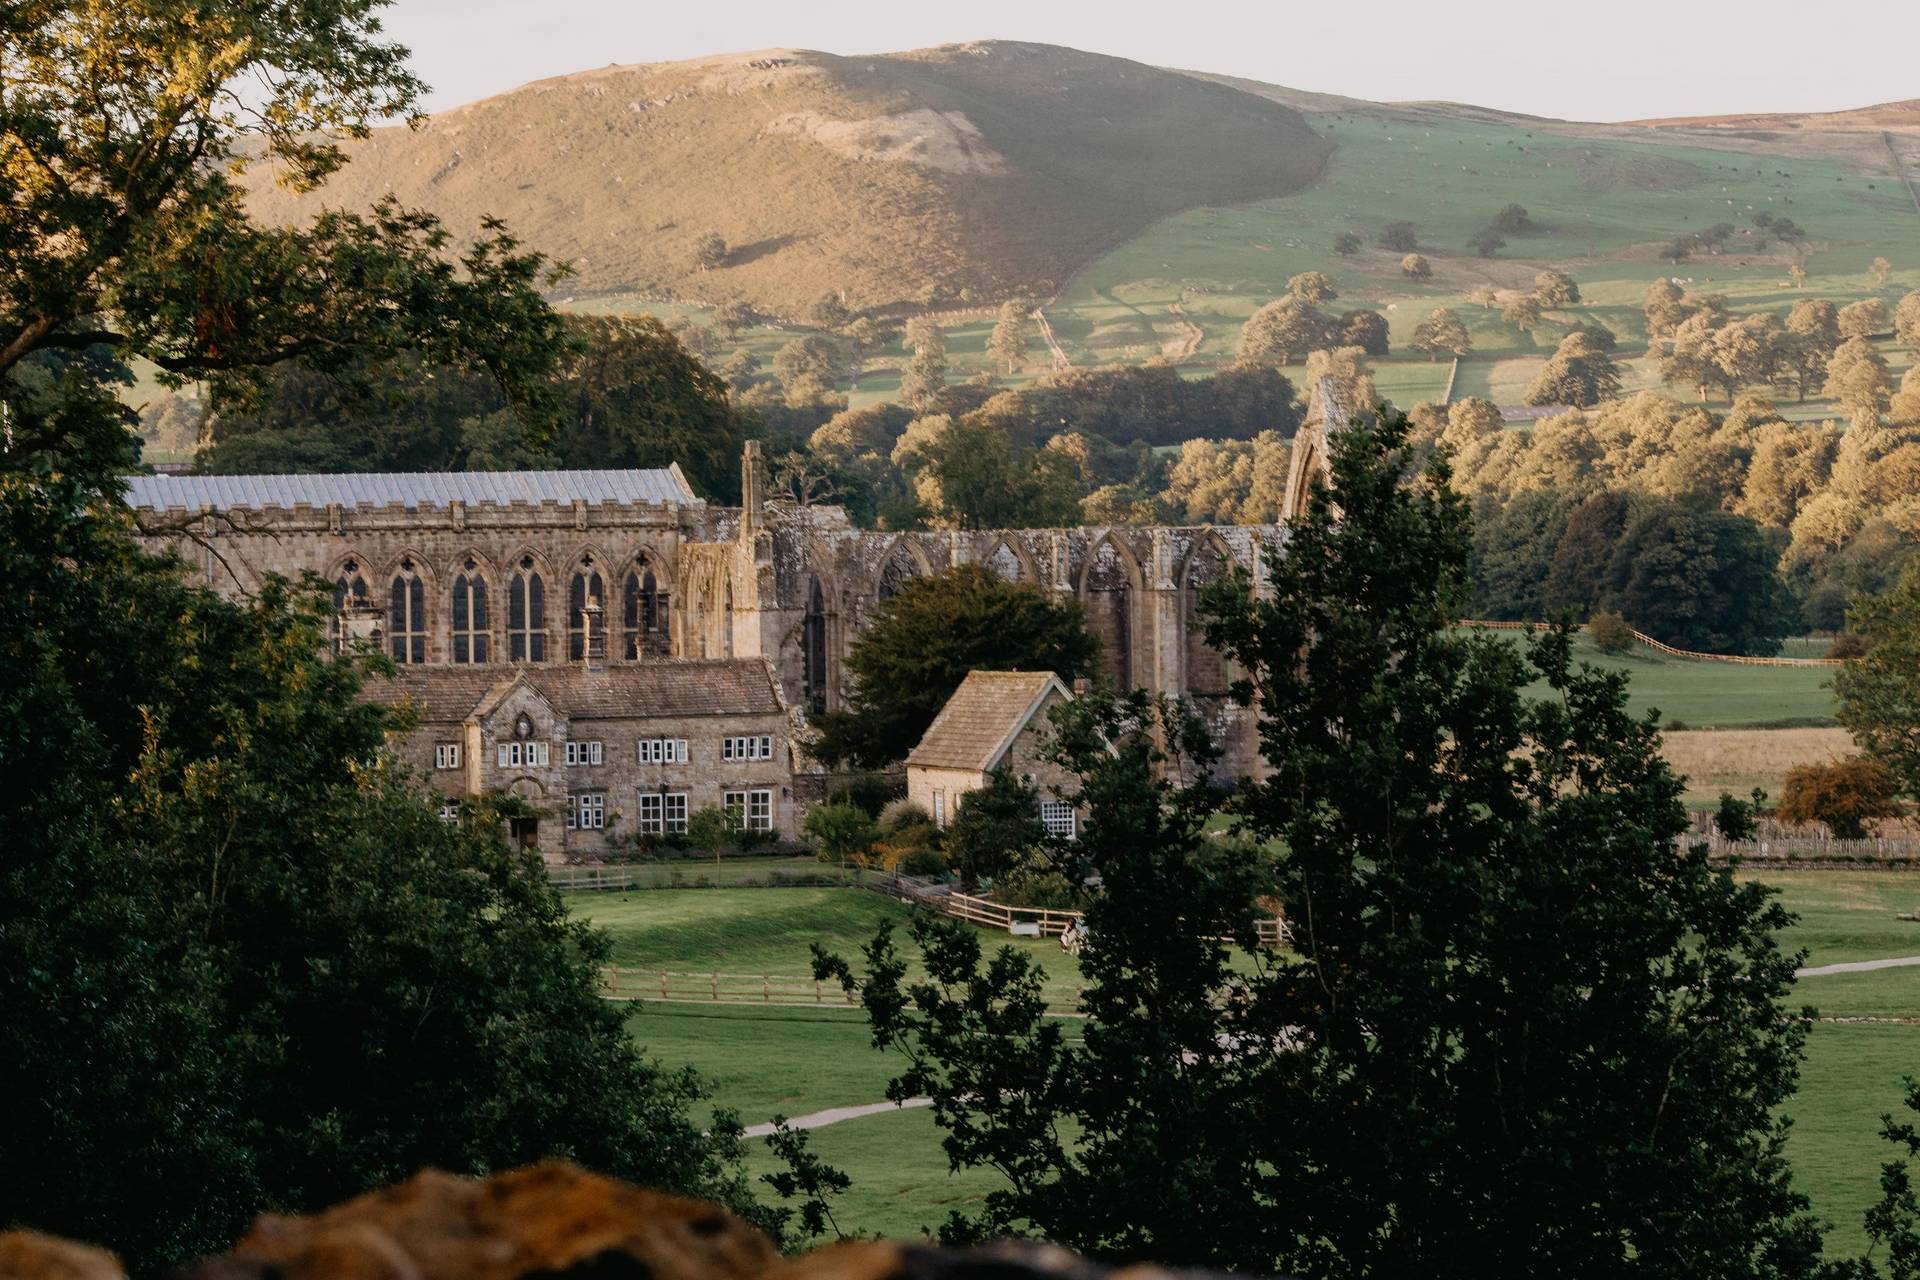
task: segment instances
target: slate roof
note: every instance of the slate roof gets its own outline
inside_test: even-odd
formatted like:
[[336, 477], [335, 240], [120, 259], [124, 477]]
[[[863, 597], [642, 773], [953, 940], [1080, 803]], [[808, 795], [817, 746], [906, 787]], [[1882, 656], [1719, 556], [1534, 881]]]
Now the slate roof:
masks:
[[663, 469], [247, 475], [213, 476], [154, 475], [126, 477], [128, 504], [138, 509], [258, 509], [271, 505], [286, 508], [302, 503], [314, 506], [444, 506], [456, 500], [472, 506], [551, 501], [567, 504], [579, 499], [591, 505], [606, 503], [701, 503], [676, 465]]
[[483, 703], [497, 703], [522, 677], [560, 714], [574, 720], [729, 715], [782, 715], [785, 710], [774, 688], [767, 664], [760, 658], [734, 659], [677, 659], [608, 664], [600, 671], [590, 671], [580, 664], [518, 667], [400, 666], [391, 678], [370, 677], [363, 693], [369, 700], [393, 707], [409, 699], [418, 707], [423, 723], [461, 723]]
[[995, 767], [1021, 731], [1027, 727], [1051, 689], [1067, 696], [1066, 686], [1052, 672], [1003, 672], [975, 670], [964, 679], [907, 758], [907, 765], [986, 772]]

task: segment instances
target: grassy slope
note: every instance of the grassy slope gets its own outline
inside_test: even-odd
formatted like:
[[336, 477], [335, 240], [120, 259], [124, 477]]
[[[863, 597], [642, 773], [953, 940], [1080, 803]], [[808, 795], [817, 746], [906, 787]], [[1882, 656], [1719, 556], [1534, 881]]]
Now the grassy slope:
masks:
[[[614, 66], [543, 81], [438, 116], [424, 130], [386, 129], [353, 148], [354, 160], [317, 198], [296, 198], [255, 177], [255, 205], [272, 218], [298, 218], [324, 204], [361, 208], [388, 191], [439, 214], [463, 237], [488, 213], [506, 218], [525, 242], [572, 263], [576, 273], [565, 291], [582, 295], [620, 291], [706, 302], [751, 301], [790, 316], [830, 291], [859, 308], [912, 302], [931, 287], [944, 299], [1047, 293], [1094, 252], [1123, 242], [1166, 214], [1207, 201], [1235, 202], [1294, 191], [1316, 174], [1329, 148], [1292, 109], [1254, 95], [1137, 63], [1050, 46], [995, 42], [851, 58], [787, 49], [640, 66]], [[727, 262], [704, 272], [693, 265], [692, 245], [703, 233], [718, 232], [734, 250]]]
[[[1630, 675], [1630, 703], [1638, 712], [1656, 711], [1664, 724], [1676, 721], [1695, 728], [1787, 727], [1833, 724], [1832, 669], [1821, 667], [1770, 667], [1674, 658], [1639, 648], [1625, 655], [1602, 654], [1583, 639], [1576, 641], [1576, 658], [1601, 667], [1624, 671]], [[1543, 695], [1545, 686], [1535, 686], [1531, 692]]]
[[[693, 1063], [716, 1084], [717, 1103], [737, 1109], [746, 1123], [881, 1099], [897, 1062], [872, 1048], [861, 1017], [844, 1012], [653, 1005], [636, 1008], [629, 1023], [637, 1040], [664, 1063]], [[1833, 1228], [1832, 1247], [1843, 1251], [1864, 1246], [1858, 1215], [1877, 1195], [1878, 1166], [1886, 1156], [1876, 1136], [1879, 1115], [1899, 1105], [1901, 1075], [1914, 1070], [1920, 1027], [1823, 1025], [1815, 1027], [1799, 1093], [1786, 1110], [1794, 1121], [1789, 1149], [1799, 1183]], [[623, 953], [678, 967], [698, 968], [720, 955], [788, 965], [804, 954], [809, 936], [846, 951], [896, 909], [879, 897], [850, 890], [710, 891], [574, 896], [574, 907], [613, 928]], [[841, 1208], [842, 1226], [897, 1235], [940, 1223], [950, 1206], [980, 1196], [996, 1184], [980, 1172], [950, 1175], [929, 1114], [911, 1112], [847, 1122], [816, 1133], [814, 1149], [855, 1176], [856, 1186]], [[1920, 953], [1920, 926], [1893, 917], [1920, 904], [1920, 877], [1898, 872], [1769, 872], [1800, 920], [1784, 941], [1818, 963]], [[1832, 1015], [1920, 1016], [1920, 969], [1804, 979], [1796, 996]], [[1048, 965], [1064, 977], [1063, 959], [1053, 950]], [[762, 1154], [754, 1156], [756, 1173], [770, 1166]]]

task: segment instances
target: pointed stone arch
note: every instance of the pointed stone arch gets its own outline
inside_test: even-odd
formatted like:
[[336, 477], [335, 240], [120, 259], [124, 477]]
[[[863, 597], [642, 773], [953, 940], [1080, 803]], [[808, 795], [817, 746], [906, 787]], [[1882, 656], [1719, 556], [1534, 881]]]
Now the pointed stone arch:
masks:
[[502, 566], [502, 575], [505, 580], [505, 606], [502, 610], [506, 632], [505, 659], [517, 663], [542, 663], [550, 660], [550, 633], [552, 622], [551, 598], [556, 588], [556, 579], [551, 562], [535, 547], [527, 545], [507, 556]]
[[[620, 595], [620, 652], [625, 659], [672, 656], [672, 606], [674, 595], [674, 569], [670, 558], [653, 546], [642, 543], [627, 557], [617, 575]], [[606, 616], [611, 620], [616, 616], [610, 607]]]
[[599, 606], [602, 627], [607, 614], [609, 566], [614, 564], [599, 547], [589, 544], [577, 549], [569, 562], [565, 575], [565, 609], [566, 659], [580, 662], [585, 656], [587, 637], [586, 617], [589, 606]]
[[991, 548], [979, 562], [1003, 580], [1012, 583], [1023, 582], [1033, 585], [1040, 585], [1041, 579], [1035, 562], [1022, 543], [1009, 535], [1003, 535], [996, 539]]
[[446, 568], [446, 651], [449, 661], [456, 665], [484, 665], [494, 660], [497, 649], [493, 632], [499, 620], [495, 602], [504, 587], [498, 564], [478, 548], [469, 546], [454, 556]]
[[1102, 644], [1096, 668], [1099, 677], [1122, 691], [1136, 687], [1136, 638], [1139, 632], [1137, 617], [1144, 584], [1139, 562], [1125, 544], [1109, 529], [1091, 544], [1080, 575], [1079, 596], [1086, 610], [1089, 629]]
[[902, 533], [891, 542], [876, 566], [872, 596], [875, 604], [885, 600], [903, 588], [909, 579], [931, 577], [935, 570], [931, 562], [915, 541]]
[[1225, 697], [1234, 676], [1230, 660], [1207, 643], [1201, 624], [1200, 604], [1204, 589], [1228, 576], [1235, 562], [1232, 550], [1215, 529], [1201, 530], [1185, 556], [1177, 579], [1183, 632], [1182, 679], [1184, 692], [1196, 697]]
[[416, 549], [404, 548], [393, 553], [383, 565], [374, 587], [375, 599], [385, 610], [384, 632], [386, 652], [394, 662], [404, 665], [422, 665], [438, 653], [440, 611], [438, 607], [437, 576], [430, 561]]

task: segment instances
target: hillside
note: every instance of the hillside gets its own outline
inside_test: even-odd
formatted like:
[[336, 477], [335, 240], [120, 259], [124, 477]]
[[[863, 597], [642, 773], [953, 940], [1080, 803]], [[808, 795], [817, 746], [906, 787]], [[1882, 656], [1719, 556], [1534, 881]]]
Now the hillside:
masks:
[[[267, 218], [294, 220], [325, 204], [361, 208], [388, 191], [441, 215], [457, 234], [472, 233], [487, 214], [503, 217], [525, 241], [573, 264], [576, 294], [623, 293], [711, 305], [740, 300], [792, 315], [831, 290], [855, 309], [1048, 294], [1075, 269], [1180, 209], [1277, 197], [1311, 183], [1331, 149], [1291, 106], [1130, 61], [1044, 45], [988, 42], [861, 58], [790, 49], [653, 65], [615, 66], [539, 82], [437, 116], [416, 130], [389, 128], [353, 148], [353, 162], [316, 197], [295, 198], [255, 171], [255, 205]], [[710, 271], [694, 265], [694, 242], [708, 232], [723, 236], [731, 253]]]

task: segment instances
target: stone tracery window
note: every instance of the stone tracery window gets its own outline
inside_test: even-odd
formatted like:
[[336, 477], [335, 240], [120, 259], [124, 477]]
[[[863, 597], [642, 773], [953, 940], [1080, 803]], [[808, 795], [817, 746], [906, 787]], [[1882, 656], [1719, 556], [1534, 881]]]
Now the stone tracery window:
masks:
[[1110, 538], [1103, 538], [1095, 550], [1087, 573], [1085, 595], [1089, 629], [1101, 642], [1098, 670], [1100, 675], [1115, 688], [1124, 691], [1132, 689], [1132, 576], [1126, 559]]
[[670, 593], [661, 590], [650, 558], [643, 552], [627, 574], [623, 588], [624, 656], [630, 660], [646, 656], [666, 656], [670, 651], [669, 609]]
[[363, 607], [369, 599], [368, 584], [357, 560], [350, 559], [343, 565], [335, 583], [334, 601], [336, 611], [344, 611], [351, 603]]
[[475, 559], [469, 556], [464, 563], [462, 572], [453, 585], [451, 617], [452, 660], [457, 664], [486, 664], [490, 659], [489, 608], [486, 582]]
[[544, 582], [531, 556], [522, 556], [509, 584], [508, 617], [509, 660], [513, 662], [546, 662], [546, 638], [544, 608]]
[[427, 626], [424, 585], [411, 558], [402, 559], [390, 589], [388, 628], [390, 655], [396, 663], [417, 664], [426, 662], [426, 640]]

